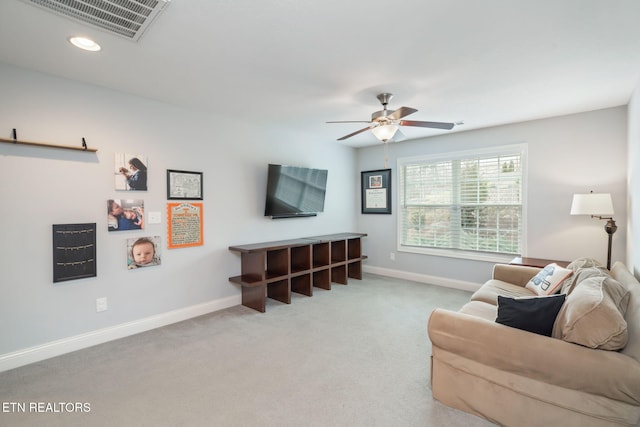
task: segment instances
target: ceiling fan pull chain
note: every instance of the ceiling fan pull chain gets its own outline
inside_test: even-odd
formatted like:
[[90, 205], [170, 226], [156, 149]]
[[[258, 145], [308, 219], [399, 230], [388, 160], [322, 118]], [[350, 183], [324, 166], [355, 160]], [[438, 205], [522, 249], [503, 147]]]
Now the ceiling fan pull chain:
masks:
[[388, 144], [387, 142], [383, 142], [384, 148], [385, 158], [384, 162], [384, 166], [385, 170], [387, 168], [389, 156], [388, 151]]

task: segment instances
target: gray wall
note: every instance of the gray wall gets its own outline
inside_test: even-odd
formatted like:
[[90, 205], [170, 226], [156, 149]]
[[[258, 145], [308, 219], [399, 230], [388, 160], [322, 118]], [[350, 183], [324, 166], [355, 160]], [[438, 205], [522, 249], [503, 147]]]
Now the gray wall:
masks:
[[[524, 251], [527, 256], [552, 259], [569, 260], [587, 256], [606, 262], [607, 235], [604, 231], [604, 221], [569, 214], [573, 193], [607, 192], [612, 194], [619, 231], [614, 235], [613, 259], [625, 261], [626, 257], [627, 114], [626, 106], [596, 111], [451, 134], [389, 145], [389, 167], [393, 169], [393, 215], [360, 215], [360, 231], [370, 233], [364, 248], [369, 257], [368, 268], [402, 276], [408, 272], [474, 283], [482, 283], [490, 276], [493, 262], [477, 261], [417, 254], [397, 251], [397, 174], [397, 158], [517, 143], [528, 143], [527, 219], [527, 243]], [[358, 153], [358, 167], [360, 171], [382, 169], [384, 164], [384, 149], [381, 145], [360, 149]], [[395, 252], [395, 262], [390, 259], [390, 252]]]
[[[0, 92], [6, 102], [0, 103], [0, 135], [8, 139], [12, 128], [17, 128], [19, 139], [80, 146], [82, 137], [99, 151], [94, 155], [81, 152], [0, 144], [1, 209], [0, 218], [0, 324], [5, 325], [0, 336], [0, 355], [56, 341], [206, 304], [217, 307], [239, 304], [239, 287], [229, 282], [227, 277], [240, 274], [239, 256], [228, 251], [227, 246], [337, 232], [356, 231], [357, 179], [354, 149], [329, 141], [319, 141], [312, 135], [295, 135], [267, 125], [256, 126], [227, 117], [213, 116], [0, 64]], [[267, 168], [269, 162], [329, 169], [325, 212], [314, 218], [274, 220], [263, 217]], [[201, 171], [204, 175], [204, 246], [166, 250], [166, 169]], [[52, 224], [63, 224], [97, 222], [97, 277], [53, 284], [52, 280]], [[148, 225], [144, 231], [107, 233], [106, 200], [130, 197], [144, 199], [146, 212], [162, 212], [162, 224]], [[147, 154], [149, 161], [149, 192], [115, 192], [113, 175], [115, 152]], [[160, 234], [164, 246], [161, 266], [132, 270], [126, 268], [126, 238]], [[96, 313], [96, 299], [100, 297], [108, 297], [108, 311]]]

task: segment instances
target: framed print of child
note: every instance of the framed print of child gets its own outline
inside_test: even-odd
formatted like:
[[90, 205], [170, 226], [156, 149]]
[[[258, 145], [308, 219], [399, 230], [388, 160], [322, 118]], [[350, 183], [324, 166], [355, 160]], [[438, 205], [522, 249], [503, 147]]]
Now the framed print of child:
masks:
[[127, 239], [127, 265], [128, 269], [134, 269], [151, 266], [160, 265], [161, 261], [160, 252], [160, 236], [156, 236], [152, 237], [146, 237], [131, 239]]

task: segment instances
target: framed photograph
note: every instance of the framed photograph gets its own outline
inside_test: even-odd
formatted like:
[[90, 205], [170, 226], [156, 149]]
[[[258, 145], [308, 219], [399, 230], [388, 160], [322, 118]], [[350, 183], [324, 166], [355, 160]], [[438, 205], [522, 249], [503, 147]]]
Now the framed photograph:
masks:
[[203, 245], [203, 203], [167, 203], [168, 232], [168, 248], [171, 249]]
[[59, 282], [96, 276], [96, 223], [85, 223], [81, 224], [54, 224], [52, 228], [53, 230], [53, 282]]
[[132, 238], [127, 239], [127, 269], [135, 269], [152, 266], [156, 266], [161, 264], [161, 240], [160, 236], [146, 236], [148, 237]]
[[361, 172], [361, 184], [362, 192], [361, 196], [362, 210], [362, 214], [391, 214], [391, 169], [384, 169], [380, 170], [366, 171]]
[[148, 160], [146, 156], [142, 154], [119, 153], [115, 153], [115, 165], [114, 170], [115, 186], [115, 190], [120, 191], [148, 191], [147, 183], [148, 169], [147, 171]]
[[140, 230], [144, 229], [144, 199], [109, 199], [107, 202], [107, 217], [108, 231], [123, 231]]
[[167, 199], [172, 200], [203, 200], [203, 173], [199, 172], [195, 172], [175, 170], [167, 170]]

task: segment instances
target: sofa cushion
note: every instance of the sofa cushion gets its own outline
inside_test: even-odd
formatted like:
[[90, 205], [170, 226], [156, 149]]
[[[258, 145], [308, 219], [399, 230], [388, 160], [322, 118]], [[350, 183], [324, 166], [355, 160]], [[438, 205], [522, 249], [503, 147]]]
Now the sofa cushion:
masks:
[[471, 297], [471, 301], [482, 301], [497, 306], [498, 302], [497, 299], [498, 295], [510, 297], [535, 296], [535, 294], [531, 291], [522, 286], [520, 286], [499, 280], [495, 279], [490, 279], [475, 292]]
[[583, 268], [598, 267], [603, 267], [603, 264], [596, 260], [592, 258], [579, 258], [569, 263], [566, 268], [570, 269], [575, 272], [579, 269]]
[[640, 362], [640, 284], [626, 266], [621, 262], [616, 262], [611, 269], [611, 273], [612, 277], [622, 284], [629, 292], [629, 301], [625, 315], [625, 319], [627, 323], [628, 339], [627, 346], [620, 352]]
[[562, 306], [565, 300], [565, 294], [528, 298], [511, 298], [498, 296], [498, 305], [496, 322], [504, 325], [547, 336], [551, 336], [556, 317]]
[[540, 296], [549, 295], [556, 293], [560, 290], [562, 283], [572, 275], [573, 271], [569, 269], [561, 267], [555, 263], [552, 263], [546, 266], [527, 283], [525, 287]]
[[605, 350], [618, 350], [624, 348], [628, 340], [627, 325], [624, 316], [629, 299], [629, 291], [616, 280], [608, 277], [591, 277], [581, 281], [569, 296], [557, 317], [552, 336], [570, 342], [593, 348], [597, 348]]
[[591, 277], [606, 277], [610, 275], [607, 269], [603, 267], [592, 266], [588, 267], [579, 268], [575, 270], [573, 275], [563, 282], [560, 292], [568, 295], [584, 280]]
[[480, 301], [468, 301], [458, 312], [478, 317], [494, 322], [497, 316], [497, 306], [492, 304]]

